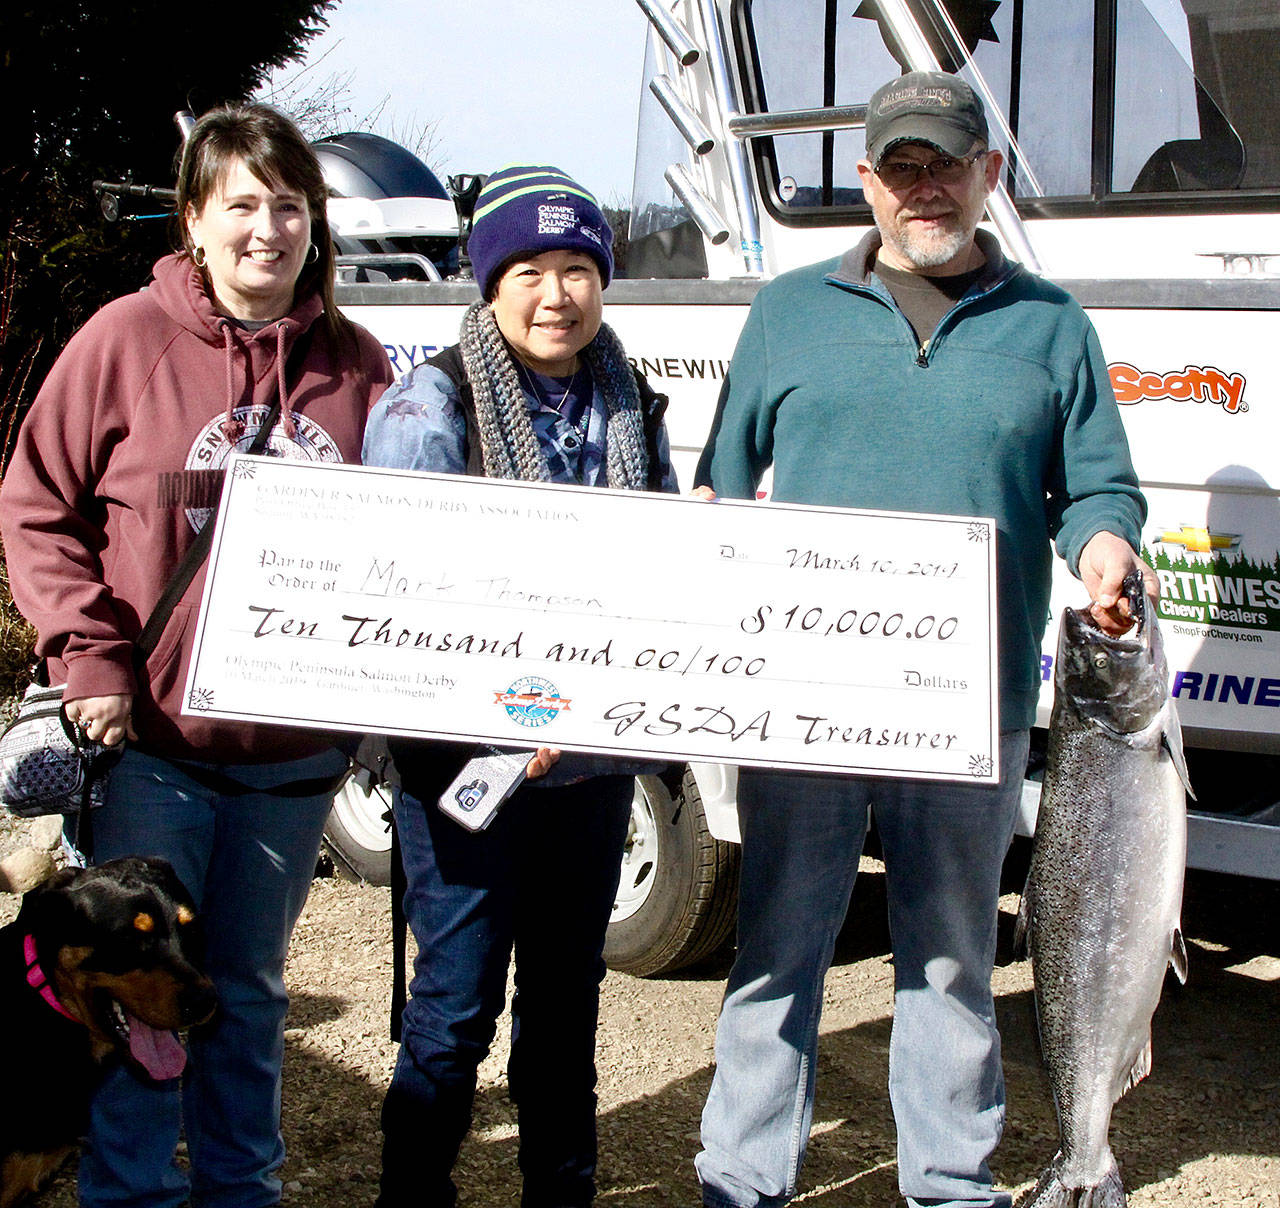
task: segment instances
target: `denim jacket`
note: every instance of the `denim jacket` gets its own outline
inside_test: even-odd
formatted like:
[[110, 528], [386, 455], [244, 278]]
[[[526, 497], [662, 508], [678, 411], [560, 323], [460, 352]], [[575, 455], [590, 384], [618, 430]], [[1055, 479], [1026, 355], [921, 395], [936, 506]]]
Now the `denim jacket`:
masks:
[[[364, 437], [363, 462], [368, 465], [443, 473], [466, 473], [468, 458], [466, 423], [453, 381], [438, 367], [425, 363], [412, 369], [386, 391], [370, 413]], [[548, 464], [552, 482], [607, 486], [605, 459], [606, 409], [601, 393], [593, 388], [590, 399], [577, 400], [580, 406], [561, 411], [543, 404], [526, 385], [525, 396], [533, 428]], [[547, 775], [529, 783], [534, 787], [551, 787], [605, 774], [644, 774], [664, 770], [666, 763], [579, 753], [566, 753]], [[671, 462], [667, 433], [663, 427], [657, 435], [662, 466], [661, 490], [673, 493], [679, 489]], [[402, 766], [420, 746], [425, 757], [444, 751], [440, 744], [394, 741], [395, 760]]]

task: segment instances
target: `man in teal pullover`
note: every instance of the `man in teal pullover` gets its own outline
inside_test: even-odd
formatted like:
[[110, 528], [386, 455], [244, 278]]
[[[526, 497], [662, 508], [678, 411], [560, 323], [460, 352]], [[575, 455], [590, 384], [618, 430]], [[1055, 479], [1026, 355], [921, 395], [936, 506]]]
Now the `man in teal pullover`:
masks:
[[991, 989], [1000, 871], [1013, 830], [1039, 685], [1039, 654], [1049, 603], [1051, 540], [1089, 592], [1099, 624], [1117, 633], [1129, 625], [1120, 583], [1133, 567], [1145, 512], [1101, 349], [1088, 318], [1070, 296], [1004, 258], [995, 240], [976, 228], [1004, 161], [988, 140], [981, 101], [955, 76], [915, 71], [878, 89], [867, 110], [867, 155], [858, 168], [877, 228], [843, 258], [785, 273], [758, 294], [737, 346], [697, 479], [726, 497], [751, 498], [770, 464], [775, 501], [996, 518], [1001, 782], [995, 787], [742, 769], [738, 799], [743, 845], [738, 947], [717, 1030], [715, 1078], [703, 1115], [698, 1171], [704, 1204], [724, 1208], [785, 1204], [794, 1193], [811, 1120], [822, 984], [850, 895], [871, 807], [884, 849], [896, 976], [889, 1087], [898, 1131], [899, 1187], [911, 1207], [1005, 1208], [1011, 1196], [993, 1188], [988, 1160], [1003, 1131], [1004, 1095]]

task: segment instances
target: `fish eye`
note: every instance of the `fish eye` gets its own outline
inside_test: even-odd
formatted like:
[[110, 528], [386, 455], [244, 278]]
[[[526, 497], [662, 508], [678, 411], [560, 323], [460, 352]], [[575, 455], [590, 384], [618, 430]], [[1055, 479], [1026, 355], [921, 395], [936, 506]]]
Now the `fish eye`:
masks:
[[1099, 652], [1094, 655], [1093, 660], [1094, 666], [1100, 670], [1105, 669], [1109, 663], [1109, 659], [1107, 654], [1103, 652]]

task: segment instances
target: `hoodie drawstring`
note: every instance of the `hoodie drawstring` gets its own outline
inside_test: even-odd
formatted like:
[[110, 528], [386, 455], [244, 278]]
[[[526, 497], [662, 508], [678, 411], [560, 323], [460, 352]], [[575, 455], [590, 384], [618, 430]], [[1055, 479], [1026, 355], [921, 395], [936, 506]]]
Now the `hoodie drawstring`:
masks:
[[225, 416], [220, 426], [223, 435], [233, 449], [244, 434], [246, 424], [234, 416], [235, 397], [234, 388], [234, 356], [232, 324], [224, 320], [219, 325], [223, 334], [226, 389], [226, 409]]
[[[225, 319], [219, 325], [223, 335], [224, 360], [226, 369], [226, 411], [219, 428], [225, 439], [234, 447], [245, 435], [245, 423], [235, 417], [234, 360], [234, 347], [233, 324]], [[285, 341], [289, 326], [282, 321], [276, 325], [277, 346], [276, 351], [276, 375], [280, 404], [280, 424], [283, 435], [290, 440], [295, 439], [297, 431], [296, 423], [287, 390], [285, 371], [286, 354]]]
[[292, 441], [296, 435], [296, 426], [291, 405], [287, 395], [285, 372], [286, 353], [285, 346], [286, 324], [280, 323], [276, 325], [277, 337], [277, 353], [276, 360], [277, 380], [281, 411], [280, 423], [284, 435]]

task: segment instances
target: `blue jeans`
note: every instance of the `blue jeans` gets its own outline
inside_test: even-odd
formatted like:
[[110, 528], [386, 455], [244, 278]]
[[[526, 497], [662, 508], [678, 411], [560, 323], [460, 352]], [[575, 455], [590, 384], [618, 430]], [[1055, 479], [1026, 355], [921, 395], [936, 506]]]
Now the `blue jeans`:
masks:
[[448, 1208], [456, 1199], [451, 1170], [471, 1120], [477, 1066], [489, 1050], [503, 1006], [509, 961], [516, 958], [508, 1084], [518, 1112], [524, 1208], [588, 1205], [593, 1200], [596, 1159], [595, 1037], [605, 934], [616, 891], [633, 790], [633, 777], [611, 774], [560, 787], [522, 786], [484, 832], [470, 833], [428, 803], [397, 790], [394, 809], [407, 881], [405, 912], [418, 947], [398, 1058], [382, 1112], [384, 1140], [380, 1208]]
[[846, 912], [867, 828], [868, 808], [873, 809], [884, 851], [895, 974], [895, 1001], [889, 1064], [889, 1089], [898, 1136], [899, 1187], [910, 1205], [1005, 1208], [1011, 1197], [992, 1190], [987, 1161], [1003, 1133], [1004, 1090], [990, 981], [994, 963], [1000, 872], [1012, 835], [1029, 740], [1025, 731], [1001, 735], [999, 787], [742, 770], [737, 798], [744, 845], [737, 956], [728, 981], [716, 1038], [716, 1072], [702, 1117], [703, 1150], [696, 1159], [704, 1204], [724, 1208], [785, 1204], [795, 1192], [812, 1121], [817, 1040], [825, 974]]
[[[158, 1085], [137, 1077], [127, 1065], [113, 1068], [96, 1096], [79, 1170], [79, 1195], [82, 1208], [168, 1208], [188, 1201], [200, 1208], [259, 1208], [279, 1202], [281, 1186], [274, 1174], [285, 1157], [279, 1122], [284, 1019], [289, 1002], [282, 977], [288, 942], [310, 886], [331, 794], [289, 799], [262, 792], [226, 797], [194, 781], [170, 762], [129, 749], [110, 777], [106, 804], [94, 814], [94, 859], [100, 862], [130, 854], [162, 856], [172, 864], [200, 907], [207, 948], [206, 968], [218, 992], [219, 1008], [212, 1023], [190, 1033], [188, 1067], [181, 1079]], [[339, 774], [347, 760], [335, 750], [305, 759], [266, 765], [217, 766], [217, 770], [257, 789]], [[184, 1131], [190, 1158], [190, 1176], [175, 1164], [175, 1150]]]

